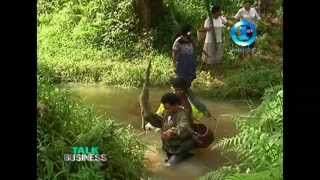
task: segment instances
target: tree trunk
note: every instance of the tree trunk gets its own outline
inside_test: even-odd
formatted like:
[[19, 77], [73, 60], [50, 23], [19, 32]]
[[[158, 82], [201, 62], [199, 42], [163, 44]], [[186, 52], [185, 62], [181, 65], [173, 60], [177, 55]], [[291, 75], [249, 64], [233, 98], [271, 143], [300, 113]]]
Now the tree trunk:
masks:
[[164, 11], [163, 0], [133, 0], [133, 4], [135, 11], [135, 12], [138, 17], [140, 21], [140, 27], [147, 29], [147, 30], [154, 27], [158, 24], [160, 19], [163, 17], [164, 13]]
[[259, 3], [259, 8], [261, 16], [266, 16], [268, 14], [273, 14], [275, 13], [275, 9], [274, 4], [275, 6], [275, 0], [259, 0], [258, 5]]

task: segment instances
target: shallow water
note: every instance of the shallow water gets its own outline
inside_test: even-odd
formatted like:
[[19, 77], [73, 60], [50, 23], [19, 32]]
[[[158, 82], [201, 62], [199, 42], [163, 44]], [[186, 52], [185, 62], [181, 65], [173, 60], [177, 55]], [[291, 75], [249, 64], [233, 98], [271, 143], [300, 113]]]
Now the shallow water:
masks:
[[[141, 89], [105, 88], [107, 87], [91, 86], [85, 86], [73, 85], [68, 87], [77, 95], [84, 99], [88, 104], [92, 104], [98, 112], [105, 115], [110, 118], [118, 120], [127, 125], [132, 125], [141, 140], [147, 144], [149, 148], [145, 155], [145, 164], [149, 172], [151, 179], [157, 179], [172, 180], [181, 179], [192, 180], [212, 170], [222, 166], [229, 162], [233, 159], [232, 155], [223, 155], [217, 150], [200, 149], [195, 151], [195, 155], [191, 158], [174, 168], [168, 168], [163, 166], [163, 162], [165, 157], [161, 149], [161, 142], [159, 132], [149, 131], [144, 133], [141, 127], [140, 109], [138, 99]], [[217, 101], [207, 100], [200, 97], [200, 98], [207, 106], [214, 117], [216, 117], [217, 121], [207, 119], [203, 119], [202, 122], [211, 128], [215, 133], [216, 140], [225, 137], [230, 137], [236, 134], [236, 129], [232, 118], [245, 113], [250, 110], [245, 100]], [[153, 109], [156, 110], [159, 105], [160, 99], [163, 94], [169, 90], [168, 88], [155, 88], [150, 90], [150, 99]]]

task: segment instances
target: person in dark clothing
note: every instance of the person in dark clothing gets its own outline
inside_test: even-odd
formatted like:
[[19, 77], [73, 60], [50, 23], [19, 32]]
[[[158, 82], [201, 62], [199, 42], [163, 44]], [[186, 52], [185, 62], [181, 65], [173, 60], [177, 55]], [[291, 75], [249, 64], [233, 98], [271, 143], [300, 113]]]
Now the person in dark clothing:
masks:
[[188, 81], [189, 86], [191, 86], [192, 81], [196, 78], [196, 69], [197, 63], [195, 49], [196, 49], [194, 40], [193, 40], [191, 36], [192, 30], [192, 26], [188, 25], [186, 25], [182, 27], [180, 35], [176, 38], [173, 44], [172, 51], [173, 66], [177, 77], [180, 77]]
[[153, 126], [161, 129], [162, 149], [166, 152], [167, 158], [165, 161], [167, 166], [171, 166], [176, 164], [180, 162], [186, 158], [192, 156], [190, 152], [195, 146], [195, 142], [192, 137], [193, 133], [192, 125], [192, 121], [190, 117], [186, 112], [181, 105], [181, 100], [176, 94], [172, 93], [167, 93], [161, 97], [161, 102], [164, 106], [164, 111], [161, 117], [157, 114], [153, 113], [146, 115], [145, 119]]

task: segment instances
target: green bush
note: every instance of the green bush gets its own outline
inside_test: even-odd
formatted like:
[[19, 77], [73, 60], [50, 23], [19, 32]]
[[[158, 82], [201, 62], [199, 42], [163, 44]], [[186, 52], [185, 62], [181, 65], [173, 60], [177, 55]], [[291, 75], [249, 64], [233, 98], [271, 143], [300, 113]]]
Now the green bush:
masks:
[[244, 173], [240, 173], [238, 168], [234, 167], [222, 167], [215, 171], [208, 173], [204, 176], [200, 177], [199, 180], [282, 180], [281, 173], [278, 171], [280, 171], [280, 167], [272, 168], [268, 170], [255, 173], [249, 173], [251, 172]]
[[[37, 169], [38, 179], [102, 179], [102, 177], [109, 179], [139, 179], [144, 173], [143, 163], [144, 153], [144, 146], [133, 133], [130, 127], [124, 127], [111, 120], [102, 118], [96, 114], [92, 107], [86, 106], [81, 103], [79, 99], [72, 96], [69, 91], [56, 88], [43, 79], [38, 80], [38, 107], [37, 130]], [[64, 154], [70, 154], [72, 146], [98, 146], [100, 153], [106, 153], [108, 158], [106, 168], [102, 170], [100, 169], [103, 164], [99, 162], [67, 162], [63, 160]]]
[[[47, 53], [52, 55], [54, 50], [60, 50], [54, 54], [60, 53], [66, 54], [70, 53], [69, 48], [73, 49], [84, 48], [94, 48], [98, 50], [106, 48], [111, 49], [117, 53], [125, 57], [136, 57], [144, 52], [144, 48], [138, 48], [141, 43], [138, 39], [138, 33], [136, 28], [137, 23], [130, 0], [109, 0], [105, 1], [81, 1], [83, 2], [74, 1], [64, 2], [63, 5], [51, 5], [55, 3], [44, 3], [45, 1], [38, 1], [38, 7], [41, 7], [38, 13], [38, 25], [39, 39], [38, 43], [41, 48], [46, 46], [51, 47], [44, 50], [40, 49], [40, 53]], [[49, 6], [53, 9], [50, 14], [42, 10]]]
[[263, 95], [265, 89], [279, 84], [282, 82], [280, 71], [275, 68], [269, 68], [264, 65], [257, 60], [252, 60], [243, 66], [238, 73], [230, 75], [226, 80], [227, 87], [226, 89], [225, 96], [232, 95], [243, 97], [259, 97]]
[[195, 82], [194, 86], [199, 89], [199, 93], [201, 93], [209, 97], [222, 98], [220, 99], [229, 98], [248, 98], [246, 97], [255, 98], [259, 98], [263, 96], [265, 89], [275, 86], [282, 83], [282, 78], [280, 68], [276, 65], [264, 62], [259, 59], [251, 59], [246, 62], [241, 62], [239, 69], [235, 70], [228, 70], [228, 68], [224, 67], [227, 70], [223, 73], [225, 74], [224, 82], [224, 86], [216, 85], [212, 76], [208, 73], [201, 72], [198, 76]]
[[146, 56], [142, 59], [135, 59], [135, 61], [129, 62], [123, 62], [108, 60], [84, 60], [80, 61], [72, 60], [67, 61], [65, 60], [53, 60], [51, 59], [39, 60], [38, 64], [38, 68], [39, 76], [45, 78], [49, 78], [51, 82], [60, 83], [74, 82], [89, 83], [101, 83], [104, 85], [113, 85], [122, 86], [141, 87], [144, 81], [144, 76], [146, 68], [146, 63], [149, 58], [153, 58], [152, 62], [151, 85], [156, 86], [168, 85], [170, 77], [174, 74], [171, 68], [169, 59], [164, 56], [158, 55], [149, 55], [151, 56]]

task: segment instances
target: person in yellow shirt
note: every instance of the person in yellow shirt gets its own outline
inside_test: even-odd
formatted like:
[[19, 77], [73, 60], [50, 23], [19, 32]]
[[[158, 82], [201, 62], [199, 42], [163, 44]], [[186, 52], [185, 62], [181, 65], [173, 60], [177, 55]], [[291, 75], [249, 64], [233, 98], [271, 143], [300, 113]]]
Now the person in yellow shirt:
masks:
[[[178, 77], [171, 79], [172, 90], [173, 89], [175, 94], [180, 98], [181, 102], [181, 106], [186, 112], [190, 118], [191, 119], [195, 122], [200, 120], [204, 117], [211, 117], [211, 115], [207, 107], [197, 98], [195, 96], [191, 90], [190, 88], [189, 90], [188, 82], [182, 78]], [[165, 109], [163, 104], [160, 104], [159, 108], [157, 109], [156, 114], [162, 117], [165, 110]], [[154, 128], [149, 122], [146, 126], [146, 129], [154, 129]]]

